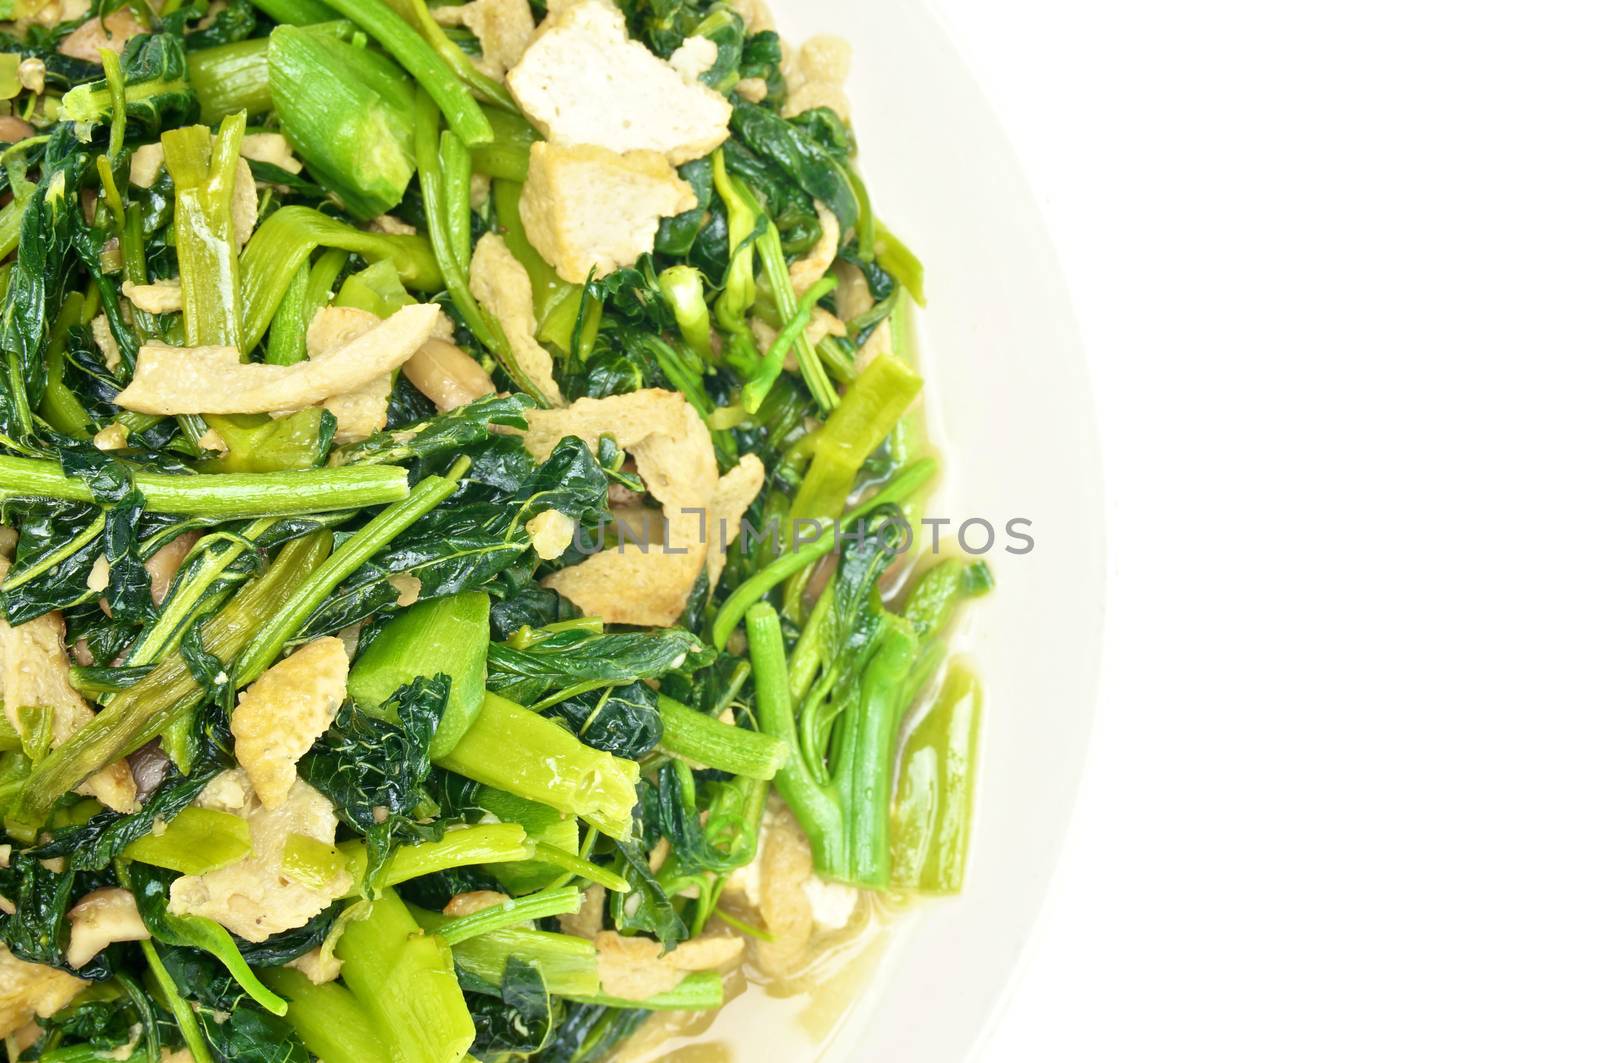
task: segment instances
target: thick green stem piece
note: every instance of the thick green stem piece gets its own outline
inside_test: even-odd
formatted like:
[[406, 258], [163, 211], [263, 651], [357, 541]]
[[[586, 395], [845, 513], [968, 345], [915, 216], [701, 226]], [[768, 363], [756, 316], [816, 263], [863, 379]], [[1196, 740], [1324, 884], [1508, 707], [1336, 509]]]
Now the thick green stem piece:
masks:
[[[527, 834], [520, 825], [512, 823], [477, 824], [448, 832], [439, 841], [418, 843], [397, 848], [378, 874], [377, 887], [385, 888], [440, 871], [466, 866], [510, 863], [523, 859], [526, 854]], [[337, 847], [348, 863], [353, 883], [349, 896], [359, 896], [361, 882], [365, 880], [368, 855], [366, 847], [360, 840], [352, 840]]]
[[242, 350], [252, 349], [265, 334], [300, 265], [306, 261], [317, 247], [328, 247], [358, 254], [368, 261], [391, 260], [404, 283], [415, 291], [436, 292], [445, 285], [427, 240], [421, 236], [374, 233], [356, 229], [305, 206], [285, 206], [276, 211], [257, 229], [240, 260], [240, 292], [243, 309]]
[[[306, 514], [356, 508], [407, 498], [405, 470], [390, 465], [307, 470], [283, 473], [197, 474], [135, 473], [135, 485], [144, 494], [147, 511], [228, 519]], [[65, 475], [57, 464], [46, 460], [0, 456], [0, 498], [52, 498], [83, 502], [95, 502], [88, 485]]]
[[455, 307], [470, 330], [488, 350], [521, 391], [539, 396], [539, 389], [516, 360], [498, 320], [485, 315], [471, 291], [469, 278], [470, 214], [469, 197], [470, 162], [460, 144], [448, 132], [441, 136], [438, 126], [439, 112], [425, 92], [417, 91], [415, 117], [417, 173], [432, 249]]
[[[528, 273], [532, 286], [538, 339], [564, 352], [573, 353], [573, 332], [577, 323], [583, 288], [562, 280], [531, 244], [521, 222], [519, 202], [521, 178], [514, 183], [510, 180], [494, 180], [492, 194], [496, 217], [509, 250]], [[584, 333], [576, 347], [592, 344], [600, 322], [600, 315], [593, 315], [586, 321]]]
[[658, 748], [705, 767], [762, 780], [770, 780], [788, 760], [789, 749], [780, 738], [724, 723], [661, 694], [657, 700], [664, 731]]
[[697, 971], [688, 975], [674, 988], [641, 1001], [598, 994], [571, 997], [575, 1002], [623, 1009], [704, 1011], [720, 1008], [724, 1001], [722, 976], [716, 971]]
[[[775, 610], [763, 601], [750, 609], [745, 619], [756, 689], [757, 718], [763, 732], [785, 743], [789, 749], [798, 749], [798, 745], [781, 625]], [[845, 877], [849, 868], [845, 818], [836, 797], [808, 771], [801, 758], [795, 757], [777, 771], [774, 784], [795, 814], [811, 842], [815, 865], [819, 873], [832, 877]]]
[[338, 18], [337, 13], [319, 0], [251, 0], [252, 4], [277, 23], [300, 26], [329, 21]]
[[423, 932], [394, 891], [385, 891], [372, 901], [366, 918], [349, 922], [334, 951], [343, 963], [342, 980], [370, 1018], [394, 1063], [452, 1063], [462, 1058], [475, 1038], [475, 1027], [455, 974], [449, 946], [439, 937]]
[[468, 148], [491, 142], [494, 138], [493, 130], [471, 93], [433, 48], [398, 14], [381, 0], [331, 0], [329, 6], [367, 32], [415, 78], [419, 85], [433, 100], [449, 125]]
[[324, 1063], [370, 1063], [375, 1044], [380, 1040], [377, 1028], [354, 994], [337, 982], [315, 985], [300, 972], [286, 967], [273, 967], [263, 971], [260, 976], [268, 986], [288, 1001], [287, 1020], [305, 1045]]
[[955, 664], [927, 715], [914, 726], [902, 751], [897, 789], [891, 816], [891, 880], [894, 887], [938, 894], [958, 893], [962, 887], [970, 841], [982, 702], [981, 688], [972, 672]]
[[887, 627], [863, 674], [858, 704], [847, 711], [840, 723], [845, 729], [842, 754], [843, 772], [839, 784], [840, 803], [845, 811], [847, 869], [835, 876], [871, 888], [887, 888], [890, 883], [889, 821], [894, 775], [894, 742], [907, 700], [906, 688], [918, 654], [919, 642], [908, 624], [897, 618], [889, 618]]
[[490, 636], [490, 600], [484, 592], [473, 591], [413, 604], [388, 623], [357, 659], [349, 672], [348, 692], [358, 708], [370, 714], [379, 714], [392, 693], [417, 678], [445, 673], [451, 680], [449, 700], [429, 748], [432, 757], [447, 755], [478, 716], [485, 694], [487, 652]]
[[477, 936], [507, 927], [526, 924], [536, 919], [577, 912], [582, 903], [582, 893], [574, 886], [547, 890], [519, 898], [468, 915], [450, 919], [440, 925], [436, 931], [444, 940], [453, 946]]
[[267, 50], [268, 38], [262, 37], [191, 52], [187, 56], [189, 78], [201, 105], [201, 119], [208, 125], [217, 123], [230, 114], [241, 110], [253, 115], [270, 111], [272, 102], [268, 80]]
[[449, 755], [436, 761], [443, 768], [520, 797], [547, 804], [565, 813], [582, 817], [610, 837], [627, 838], [632, 826], [632, 811], [639, 771], [637, 763], [586, 746], [561, 725], [493, 693], [488, 693], [477, 719]]
[[251, 852], [252, 844], [249, 826], [241, 817], [191, 804], [173, 817], [161, 834], [149, 834], [136, 839], [124, 848], [122, 855], [127, 859], [176, 871], [185, 875], [201, 875], [242, 858]]
[[245, 126], [245, 114], [239, 113], [225, 118], [215, 139], [206, 126], [191, 126], [162, 133], [165, 164], [172, 178], [174, 190], [174, 231], [180, 270], [185, 341], [188, 346], [211, 345], [240, 346], [239, 264], [233, 229], [231, 209], [240, 148]]
[[865, 459], [884, 441], [920, 391], [922, 379], [898, 358], [876, 358], [847, 391], [843, 400], [818, 433], [818, 439], [807, 473], [794, 497], [790, 513], [791, 520], [833, 517], [842, 511]]

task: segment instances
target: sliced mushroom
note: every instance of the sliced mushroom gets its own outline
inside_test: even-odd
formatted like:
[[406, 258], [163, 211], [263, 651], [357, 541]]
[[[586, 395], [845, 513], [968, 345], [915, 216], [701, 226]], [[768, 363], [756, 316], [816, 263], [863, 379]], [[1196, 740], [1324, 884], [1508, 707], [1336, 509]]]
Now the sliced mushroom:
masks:
[[147, 940], [151, 936], [139, 915], [133, 894], [125, 889], [108, 887], [95, 890], [83, 896], [68, 913], [71, 930], [66, 956], [67, 962], [75, 969], [83, 967], [111, 943]]

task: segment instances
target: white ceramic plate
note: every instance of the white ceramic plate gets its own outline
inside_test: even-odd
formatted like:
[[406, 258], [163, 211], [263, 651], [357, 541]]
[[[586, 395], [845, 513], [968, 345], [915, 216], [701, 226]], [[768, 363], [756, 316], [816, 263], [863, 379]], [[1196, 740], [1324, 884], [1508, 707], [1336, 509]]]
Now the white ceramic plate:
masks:
[[976, 836], [966, 892], [959, 899], [928, 904], [898, 930], [891, 951], [826, 1052], [826, 1059], [947, 1061], [969, 1058], [995, 1021], [1054, 874], [1087, 740], [1098, 663], [1103, 596], [1103, 532], [1098, 458], [1088, 383], [1055, 253], [1031, 193], [983, 93], [930, 4], [914, 0], [773, 0], [780, 32], [792, 42], [820, 32], [840, 34], [856, 49], [848, 87], [868, 185], [883, 217], [926, 265], [928, 306], [919, 319], [920, 345], [933, 427], [946, 461], [944, 486], [929, 515], [984, 518], [999, 526], [1014, 516], [1031, 520], [1037, 546], [1025, 556], [990, 553], [999, 589], [974, 610], [971, 641], [986, 691], [984, 746]]

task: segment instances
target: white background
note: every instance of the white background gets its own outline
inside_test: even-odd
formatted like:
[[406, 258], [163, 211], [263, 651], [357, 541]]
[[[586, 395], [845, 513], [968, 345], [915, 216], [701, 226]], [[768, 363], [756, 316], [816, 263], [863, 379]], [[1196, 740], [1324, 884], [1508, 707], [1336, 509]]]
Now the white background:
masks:
[[[1086, 1060], [1592, 1060], [1600, 1058], [1600, 683], [1600, 507], [1596, 507], [1600, 424], [1600, 15], [1592, 2], [1067, 0], [1048, 4], [936, 0], [1004, 118], [1055, 229], [1094, 379], [1106, 459], [1111, 598], [1102, 704], [1055, 897], [988, 1058]], [[1026, 388], [1025, 364], [997, 370]], [[1054, 313], [1055, 307], [995, 307], [996, 312]], [[1055, 810], [1026, 809], [1047, 831]]]

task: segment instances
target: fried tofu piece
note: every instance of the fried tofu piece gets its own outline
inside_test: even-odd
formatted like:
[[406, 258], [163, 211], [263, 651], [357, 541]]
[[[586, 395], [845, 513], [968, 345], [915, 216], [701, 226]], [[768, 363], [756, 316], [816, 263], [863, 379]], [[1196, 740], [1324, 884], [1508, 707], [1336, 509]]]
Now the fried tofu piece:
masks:
[[645, 45], [629, 37], [623, 14], [609, 3], [587, 2], [564, 8], [548, 17], [521, 59], [506, 77], [508, 86], [522, 109], [548, 140], [558, 144], [599, 146], [621, 154], [638, 150], [661, 153], [673, 166], [711, 153], [727, 138], [731, 107], [726, 99], [653, 54]]
[[531, 145], [529, 172], [518, 207], [530, 242], [566, 282], [582, 284], [592, 268], [601, 277], [630, 264], [652, 249], [660, 220], [690, 210], [697, 203], [692, 187], [680, 178], [665, 156], [657, 152], [637, 150], [622, 154], [594, 145], [564, 145], [540, 141]]

